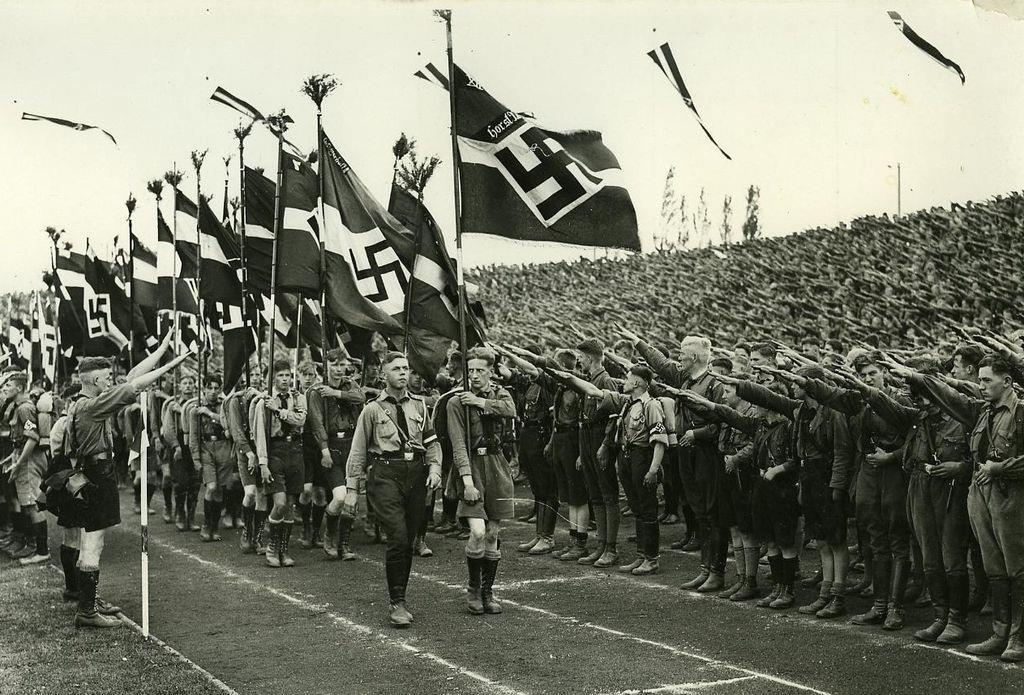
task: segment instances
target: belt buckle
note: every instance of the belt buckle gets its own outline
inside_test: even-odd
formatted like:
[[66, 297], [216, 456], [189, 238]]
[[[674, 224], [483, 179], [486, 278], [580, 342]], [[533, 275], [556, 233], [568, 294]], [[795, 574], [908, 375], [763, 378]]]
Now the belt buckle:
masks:
[[346, 432], [342, 431], [338, 431], [337, 433], [336, 431], [335, 437], [338, 439], [344, 439], [346, 436]]
[[410, 451], [407, 451], [403, 452], [403, 459], [406, 461], [413, 461], [415, 456], [414, 452]]
[[487, 455], [488, 451], [487, 447], [480, 447], [475, 450], [476, 455], [481, 456]]

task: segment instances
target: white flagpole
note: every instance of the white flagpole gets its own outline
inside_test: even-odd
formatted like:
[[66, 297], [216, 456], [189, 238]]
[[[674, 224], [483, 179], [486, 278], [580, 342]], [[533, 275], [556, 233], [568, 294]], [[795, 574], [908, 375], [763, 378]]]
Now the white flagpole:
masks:
[[144, 638], [149, 638], [149, 592], [148, 523], [149, 508], [148, 497], [148, 451], [149, 447], [148, 404], [149, 391], [143, 391], [140, 395], [142, 430], [140, 444], [140, 471], [141, 479], [140, 502], [141, 514], [140, 519], [141, 541], [141, 581], [142, 603], [142, 630]]

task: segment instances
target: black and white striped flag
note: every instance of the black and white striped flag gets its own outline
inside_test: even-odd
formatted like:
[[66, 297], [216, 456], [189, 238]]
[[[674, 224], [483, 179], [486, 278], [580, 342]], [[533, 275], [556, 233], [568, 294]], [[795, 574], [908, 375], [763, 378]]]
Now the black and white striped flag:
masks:
[[959, 65], [945, 56], [934, 46], [917, 34], [902, 18], [900, 14], [894, 11], [888, 11], [888, 15], [893, 22], [901, 31], [906, 38], [919, 49], [945, 68], [955, 73], [961, 80], [962, 84], [965, 84], [966, 79], [962, 70]]
[[76, 122], [64, 119], [33, 114], [23, 112], [22, 120], [33, 121], [41, 121], [48, 122], [70, 128], [79, 131], [84, 131], [94, 129], [100, 130], [103, 133], [117, 146], [117, 141], [109, 132], [96, 126]]
[[[215, 101], [231, 108], [244, 116], [262, 123], [277, 137], [279, 129], [257, 109], [247, 102], [235, 96], [223, 88], [218, 86], [210, 98]], [[285, 138], [283, 140], [284, 149], [294, 156], [306, 160], [306, 155], [299, 148]], [[283, 123], [294, 123], [293, 119], [285, 114]]]
[[648, 55], [682, 97], [686, 105], [693, 113], [698, 123], [709, 139], [727, 159], [731, 160], [730, 155], [719, 145], [703, 122], [694, 104], [691, 96], [685, 85], [670, 47], [667, 42], [656, 49], [649, 51]]

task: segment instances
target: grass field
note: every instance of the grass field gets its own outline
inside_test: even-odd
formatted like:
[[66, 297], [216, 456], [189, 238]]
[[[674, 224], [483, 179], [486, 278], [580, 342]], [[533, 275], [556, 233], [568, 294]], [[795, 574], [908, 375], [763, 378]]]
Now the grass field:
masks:
[[[197, 535], [180, 533], [156, 520], [150, 535], [152, 633], [221, 682], [220, 687], [190, 664], [143, 640], [130, 627], [102, 633], [74, 631], [69, 625], [72, 608], [59, 602], [60, 576], [51, 570], [0, 567], [0, 690], [4, 693], [265, 693], [269, 695], [449, 693], [555, 694], [696, 693], [931, 693], [938, 690], [988, 694], [1024, 692], [1024, 669], [915, 643], [911, 632], [930, 621], [930, 609], [909, 610], [907, 628], [897, 633], [766, 610], [682, 591], [676, 587], [696, 572], [697, 558], [690, 553], [663, 552], [661, 574], [642, 579], [515, 553], [514, 544], [532, 535], [530, 526], [512, 521], [503, 532], [505, 550], [496, 587], [506, 609], [502, 616], [471, 617], [464, 608], [465, 565], [461, 542], [430, 536], [435, 557], [416, 561], [408, 598], [417, 622], [406, 632], [387, 627], [382, 548], [357, 533], [358, 562], [325, 562], [321, 552], [296, 550], [297, 568], [273, 570], [238, 552], [230, 533], [221, 544], [201, 544]], [[111, 534], [104, 556], [102, 592], [123, 607], [131, 620], [140, 621], [138, 521], [125, 505], [123, 525]], [[971, 637], [983, 636], [989, 624], [977, 617], [971, 621]], [[850, 613], [866, 609], [866, 599], [850, 600]], [[666, 527], [662, 543], [671, 542], [679, 526]], [[806, 589], [797, 598], [811, 600]]]

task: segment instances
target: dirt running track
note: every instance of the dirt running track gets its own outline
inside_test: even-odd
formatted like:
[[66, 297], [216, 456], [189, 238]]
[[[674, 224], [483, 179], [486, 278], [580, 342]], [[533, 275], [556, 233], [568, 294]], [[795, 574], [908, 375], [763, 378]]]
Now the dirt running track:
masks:
[[[691, 554], [664, 552], [661, 573], [649, 578], [635, 578], [514, 552], [514, 544], [527, 538], [532, 527], [513, 521], [503, 533], [505, 549], [497, 591], [506, 609], [502, 616], [473, 617], [464, 611], [465, 562], [461, 542], [430, 536], [435, 557], [416, 561], [408, 599], [417, 623], [405, 632], [387, 627], [382, 562], [384, 546], [370, 544], [357, 532], [358, 562], [325, 562], [321, 551], [295, 550], [296, 568], [271, 570], [254, 557], [239, 554], [233, 532], [226, 532], [224, 543], [202, 544], [196, 534], [181, 534], [155, 516], [150, 537], [152, 632], [239, 693], [258, 695], [461, 693], [712, 693], [718, 695], [741, 693], [934, 693], [955, 686], [958, 693], [1024, 693], [1024, 669], [914, 643], [912, 631], [928, 621], [928, 609], [909, 612], [910, 627], [897, 634], [768, 610], [680, 591], [676, 586], [696, 572], [697, 558]], [[138, 517], [123, 504], [124, 523], [111, 534], [104, 556], [103, 593], [123, 606], [128, 617], [140, 622]], [[970, 635], [981, 636], [986, 623], [974, 618]], [[680, 527], [666, 527], [662, 543], [671, 542]], [[867, 600], [851, 600], [851, 612], [864, 610]], [[633, 531], [624, 523], [623, 538]]]

